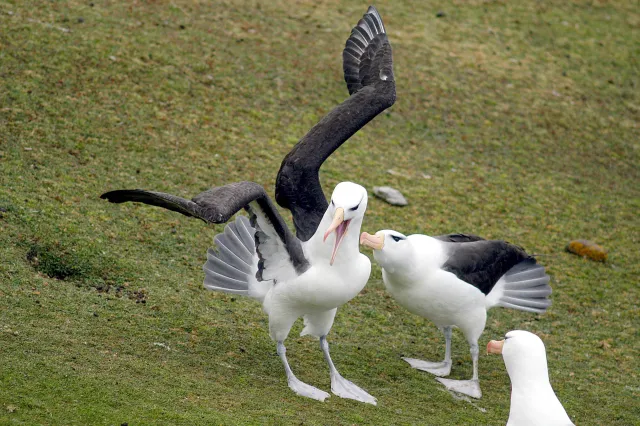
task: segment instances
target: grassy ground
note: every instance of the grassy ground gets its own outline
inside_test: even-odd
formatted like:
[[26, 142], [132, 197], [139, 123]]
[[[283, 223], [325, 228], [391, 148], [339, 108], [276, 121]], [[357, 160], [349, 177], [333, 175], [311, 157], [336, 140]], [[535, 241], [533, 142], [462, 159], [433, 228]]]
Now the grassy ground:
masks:
[[[378, 407], [333, 397], [324, 404], [297, 397], [288, 389], [260, 307], [248, 300], [204, 291], [201, 268], [214, 234], [221, 230], [159, 209], [136, 205], [111, 206], [97, 197], [107, 189], [141, 187], [190, 196], [211, 186], [248, 178], [272, 188], [281, 157], [320, 117], [347, 96], [341, 73], [341, 51], [350, 29], [366, 9], [366, 3], [329, 1], [214, 2], [181, 0], [136, 2], [94, 1], [47, 2], [0, 0], [0, 424], [451, 424], [505, 424], [509, 408], [509, 383], [501, 358], [481, 356], [480, 373], [484, 397], [474, 403], [454, 399], [428, 374], [412, 370], [400, 359], [401, 354], [435, 360], [443, 355], [443, 340], [433, 325], [400, 309], [384, 292], [378, 266], [362, 294], [340, 310], [330, 338], [335, 362], [343, 374], [379, 398]], [[321, 178], [328, 192], [340, 180], [353, 180], [368, 187], [386, 184], [400, 188], [412, 204], [400, 210], [371, 199], [363, 229], [395, 228], [406, 233], [472, 232], [517, 243], [540, 255], [552, 278], [554, 306], [542, 317], [501, 309], [492, 311], [480, 345], [518, 327], [538, 333], [546, 342], [552, 382], [569, 415], [580, 425], [631, 425], [640, 419], [638, 247], [639, 239], [640, 16], [635, 1], [474, 2], [384, 1], [378, 3], [394, 49], [398, 102], [359, 133], [324, 165]], [[297, 337], [298, 325], [288, 343], [291, 364], [301, 379], [328, 390], [329, 375], [315, 340]], [[609, 263], [595, 263], [563, 252], [564, 245], [573, 238], [591, 238], [610, 250]], [[455, 332], [453, 378], [467, 378], [472, 370], [468, 347]]]

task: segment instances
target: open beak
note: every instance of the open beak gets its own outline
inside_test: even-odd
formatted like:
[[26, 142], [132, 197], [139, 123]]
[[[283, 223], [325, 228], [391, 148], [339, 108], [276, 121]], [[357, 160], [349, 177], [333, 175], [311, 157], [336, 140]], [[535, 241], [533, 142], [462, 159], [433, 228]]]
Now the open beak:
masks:
[[488, 343], [487, 348], [487, 354], [502, 354], [502, 350], [504, 345], [505, 340], [495, 341], [497, 340], [492, 340]]
[[325, 241], [331, 233], [336, 232], [336, 238], [330, 262], [330, 265], [333, 265], [335, 258], [337, 252], [342, 241], [348, 230], [350, 220], [344, 220], [344, 209], [340, 207], [336, 209], [332, 223], [326, 231], [324, 235], [323, 241]]
[[360, 237], [360, 244], [366, 247], [371, 248], [375, 250], [381, 250], [384, 245], [384, 234], [379, 232], [374, 235], [368, 234], [367, 232], [363, 232]]

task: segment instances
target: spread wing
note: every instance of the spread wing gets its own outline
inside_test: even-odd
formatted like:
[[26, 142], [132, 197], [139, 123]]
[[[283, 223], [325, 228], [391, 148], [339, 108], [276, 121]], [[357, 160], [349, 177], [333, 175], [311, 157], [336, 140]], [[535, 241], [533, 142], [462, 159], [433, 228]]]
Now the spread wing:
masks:
[[515, 265], [526, 259], [533, 259], [520, 247], [503, 241], [491, 240], [444, 244], [449, 256], [442, 269], [454, 274], [460, 279], [474, 286], [487, 295], [501, 277]]
[[345, 80], [351, 96], [321, 119], [293, 148], [282, 162], [276, 181], [276, 200], [279, 205], [291, 211], [298, 238], [306, 242], [315, 232], [328, 206], [319, 179], [319, 170], [324, 161], [349, 138], [380, 113], [395, 103], [396, 96], [393, 72], [392, 50], [388, 40], [382, 20], [376, 9], [371, 6], [363, 17], [353, 29], [343, 52], [343, 64]]
[[208, 223], [225, 223], [236, 213], [243, 208], [250, 214], [251, 225], [256, 228], [255, 241], [255, 248], [260, 260], [256, 277], [260, 280], [274, 279], [281, 280], [302, 274], [309, 268], [309, 262], [304, 255], [300, 241], [291, 232], [262, 186], [253, 182], [237, 182], [205, 191], [189, 200], [166, 193], [136, 189], [132, 190], [118, 190], [105, 193], [100, 197], [114, 203], [139, 202], [165, 208], [187, 216], [199, 218]]

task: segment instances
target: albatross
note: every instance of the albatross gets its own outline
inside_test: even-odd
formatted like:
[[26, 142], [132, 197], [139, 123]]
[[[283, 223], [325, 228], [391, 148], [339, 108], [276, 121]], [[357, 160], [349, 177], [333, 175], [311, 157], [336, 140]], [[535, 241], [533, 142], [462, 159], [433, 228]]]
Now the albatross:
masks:
[[[551, 305], [549, 279], [543, 267], [520, 247], [500, 240], [485, 240], [478, 236], [466, 234], [454, 234], [432, 237], [418, 234], [407, 236], [392, 230], [382, 230], [373, 235], [363, 232], [361, 236], [361, 244], [373, 249], [374, 260], [381, 266], [385, 287], [398, 303], [409, 311], [432, 321], [443, 331], [445, 338], [445, 359], [441, 362], [431, 362], [410, 358], [403, 358], [411, 367], [432, 373], [449, 389], [476, 398], [482, 396], [478, 378], [478, 340], [484, 329], [489, 308], [500, 306], [536, 313], [543, 313]], [[451, 370], [451, 338], [453, 326], [460, 328], [469, 343], [473, 364], [473, 375], [471, 380], [454, 380], [441, 378], [449, 375]]]
[[351, 136], [381, 112], [392, 105], [396, 98], [391, 49], [381, 17], [374, 7], [370, 7], [353, 29], [343, 51], [343, 70], [350, 97], [327, 114], [298, 142], [283, 160], [276, 179], [275, 198], [279, 205], [291, 211], [296, 232], [295, 237], [262, 186], [253, 182], [236, 182], [202, 192], [190, 200], [162, 192], [142, 190], [117, 190], [105, 193], [100, 197], [114, 203], [139, 202], [164, 208], [211, 223], [225, 223], [244, 207], [250, 218], [239, 216], [214, 238], [218, 250], [209, 249], [204, 267], [204, 286], [210, 290], [242, 295], [258, 300], [269, 318], [269, 334], [276, 343], [278, 354], [284, 367], [289, 387], [298, 395], [324, 401], [330, 394], [297, 379], [289, 365], [284, 343], [294, 322], [301, 317], [305, 320], [302, 335], [312, 335], [319, 339], [320, 347], [329, 366], [332, 392], [336, 395], [376, 405], [376, 398], [340, 375], [331, 359], [327, 339], [338, 307], [348, 302], [360, 292], [368, 280], [371, 268], [370, 260], [359, 251], [358, 238], [367, 203], [367, 191], [360, 185], [350, 182], [338, 183], [328, 203], [319, 181], [319, 168], [325, 160]]
[[512, 386], [510, 411], [507, 426], [574, 426], [551, 386], [549, 379], [545, 347], [541, 339], [533, 333], [521, 330], [507, 332], [503, 341], [492, 340], [487, 344], [487, 354], [502, 354]]

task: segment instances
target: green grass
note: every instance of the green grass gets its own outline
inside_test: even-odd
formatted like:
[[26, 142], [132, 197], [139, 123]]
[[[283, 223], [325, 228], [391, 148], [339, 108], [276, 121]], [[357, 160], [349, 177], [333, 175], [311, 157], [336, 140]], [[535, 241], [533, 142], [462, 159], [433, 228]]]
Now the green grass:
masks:
[[[140, 2], [90, 1], [48, 2], [0, 0], [0, 424], [448, 424], [505, 424], [509, 408], [509, 380], [500, 357], [480, 357], [482, 399], [473, 403], [453, 399], [430, 375], [409, 369], [401, 354], [435, 360], [443, 354], [443, 339], [432, 324], [401, 309], [384, 291], [377, 265], [363, 293], [340, 310], [330, 337], [334, 359], [342, 373], [378, 398], [378, 407], [333, 397], [324, 404], [297, 397], [288, 388], [260, 306], [249, 300], [204, 291], [201, 268], [214, 234], [222, 230], [160, 209], [137, 205], [110, 205], [97, 197], [108, 189], [140, 187], [191, 196], [211, 186], [249, 178], [271, 190], [281, 158], [314, 123], [347, 96], [341, 73], [341, 51], [350, 28], [367, 8], [363, 2], [218, 2], [177, 0]], [[491, 312], [481, 344], [519, 327], [540, 334], [546, 343], [552, 384], [571, 417], [579, 425], [629, 425], [638, 422], [640, 338], [639, 310], [640, 108], [640, 15], [635, 2], [433, 2], [378, 2], [394, 49], [398, 100], [327, 161], [320, 176], [327, 191], [344, 179], [367, 186], [391, 185], [403, 191], [411, 204], [401, 210], [371, 199], [363, 230], [394, 228], [406, 233], [470, 232], [514, 242], [541, 256], [552, 278], [554, 306], [542, 317], [498, 308]], [[299, 378], [328, 391], [329, 373], [314, 339], [298, 338], [299, 323], [288, 341], [290, 360]], [[564, 252], [565, 244], [575, 238], [590, 238], [610, 250], [608, 263], [595, 263]], [[455, 331], [453, 378], [466, 378], [472, 372], [468, 346]]]

